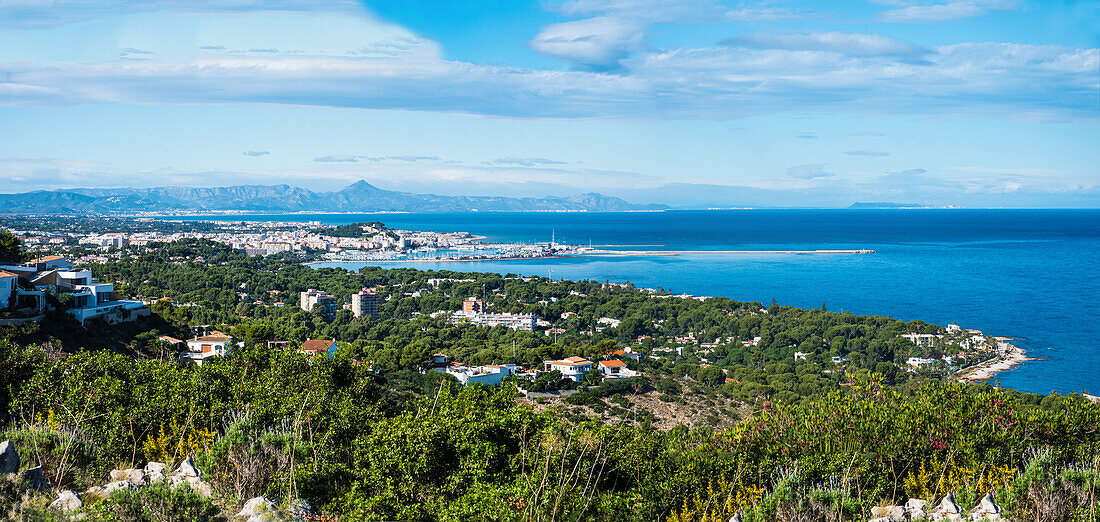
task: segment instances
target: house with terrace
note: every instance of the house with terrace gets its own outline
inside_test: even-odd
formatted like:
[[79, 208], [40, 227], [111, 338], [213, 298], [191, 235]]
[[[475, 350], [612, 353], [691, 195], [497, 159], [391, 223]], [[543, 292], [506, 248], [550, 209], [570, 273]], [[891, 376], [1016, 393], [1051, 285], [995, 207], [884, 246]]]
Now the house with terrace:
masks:
[[89, 319], [100, 318], [110, 324], [134, 320], [138, 317], [150, 316], [150, 311], [143, 301], [123, 300], [115, 291], [113, 284], [99, 282], [93, 278], [91, 269], [76, 269], [71, 262], [60, 256], [45, 256], [20, 265], [0, 266], [0, 270], [17, 276], [19, 281], [16, 291], [16, 307], [30, 309], [34, 313], [41, 313], [46, 308], [45, 293], [54, 293], [60, 300], [65, 293], [71, 295], [68, 312], [82, 324]]
[[200, 366], [207, 360], [213, 357], [223, 356], [235, 345], [235, 341], [232, 337], [216, 331], [210, 334], [196, 337], [187, 341], [187, 347], [185, 351], [181, 353], [180, 358], [181, 362], [191, 363]]
[[593, 363], [581, 357], [574, 356], [562, 360], [552, 361], [544, 361], [543, 366], [545, 371], [558, 371], [565, 377], [577, 382], [583, 382], [587, 373], [593, 368]]

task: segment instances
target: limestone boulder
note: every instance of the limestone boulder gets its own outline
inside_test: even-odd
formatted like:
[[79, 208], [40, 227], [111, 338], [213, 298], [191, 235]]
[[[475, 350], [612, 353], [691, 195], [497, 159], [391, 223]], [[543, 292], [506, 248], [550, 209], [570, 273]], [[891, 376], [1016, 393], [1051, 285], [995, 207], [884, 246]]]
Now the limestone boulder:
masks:
[[165, 479], [164, 473], [167, 468], [166, 464], [158, 462], [149, 462], [143, 469], [145, 476], [146, 483], [151, 484]]
[[40, 466], [28, 469], [23, 472], [23, 478], [30, 483], [31, 487], [35, 489], [42, 490], [50, 489], [51, 485], [46, 477], [43, 468]]
[[246, 502], [239, 513], [235, 515], [235, 519], [250, 522], [281, 522], [287, 519], [277, 509], [276, 503], [264, 497], [256, 497]]
[[952, 494], [948, 493], [941, 501], [936, 511], [942, 514], [959, 514], [963, 513], [961, 507], [956, 503]]
[[202, 474], [195, 466], [193, 460], [189, 455], [179, 466], [176, 470], [172, 472], [172, 476], [201, 478]]
[[916, 499], [911, 498], [907, 502], [905, 506], [906, 511], [910, 518], [920, 516], [924, 516], [927, 505], [927, 501], [920, 499]]
[[50, 504], [51, 509], [65, 513], [70, 513], [81, 508], [83, 504], [79, 496], [71, 490], [64, 490], [59, 493], [57, 499]]
[[191, 489], [195, 493], [204, 498], [211, 498], [213, 495], [213, 488], [209, 483], [194, 477], [190, 477], [185, 482]]
[[146, 485], [146, 479], [144, 471], [141, 469], [125, 469], [121, 470], [112, 470], [110, 473], [110, 478], [111, 482], [127, 481], [132, 485], [138, 487]]
[[892, 506], [878, 506], [872, 507], [870, 512], [872, 517], [876, 519], [881, 519], [885, 522], [903, 522], [906, 518], [906, 509], [902, 506], [890, 505]]
[[92, 486], [85, 491], [83, 495], [84, 498], [105, 498], [108, 494], [105, 487], [101, 486]]
[[0, 474], [18, 473], [20, 465], [20, 457], [13, 443], [9, 439], [0, 443]]
[[981, 499], [976, 507], [970, 513], [970, 519], [977, 521], [983, 520], [990, 521], [998, 521], [1003, 520], [1001, 507], [996, 504], [991, 492]]
[[108, 483], [103, 486], [104, 492], [106, 495], [110, 495], [113, 492], [119, 490], [131, 489], [135, 487], [132, 483], [127, 480], [122, 480]]

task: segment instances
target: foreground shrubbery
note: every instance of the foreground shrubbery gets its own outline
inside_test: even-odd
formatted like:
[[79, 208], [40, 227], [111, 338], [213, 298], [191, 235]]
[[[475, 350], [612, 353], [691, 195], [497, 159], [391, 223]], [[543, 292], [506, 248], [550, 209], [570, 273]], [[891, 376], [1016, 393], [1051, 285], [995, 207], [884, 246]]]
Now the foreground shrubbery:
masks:
[[[793, 513], [818, 513], [809, 519], [864, 519], [873, 505], [916, 497], [931, 501], [954, 488], [962, 505], [992, 489], [1016, 518], [1031, 520], [1087, 520], [1096, 505], [1097, 457], [1100, 453], [1100, 408], [1077, 398], [1054, 397], [1041, 409], [993, 387], [931, 382], [896, 390], [872, 378], [856, 379], [851, 388], [791, 404], [762, 402], [756, 414], [726, 431], [674, 429], [666, 432], [631, 425], [578, 421], [555, 410], [540, 412], [514, 403], [514, 388], [461, 388], [444, 381], [417, 385], [437, 392], [401, 406], [388, 400], [387, 378], [338, 358], [308, 360], [291, 350], [243, 350], [195, 368], [102, 352], [48, 358], [40, 349], [0, 346], [0, 373], [13, 418], [0, 438], [16, 441], [29, 465], [42, 464], [54, 485], [79, 490], [104, 482], [111, 468], [141, 466], [146, 460], [177, 459], [192, 451], [215, 491], [214, 503], [151, 487], [87, 507], [93, 518], [157, 519], [164, 509], [210, 516], [232, 513], [248, 497], [305, 498], [325, 512], [348, 519], [455, 520], [613, 519], [618, 520], [723, 520], [743, 508], [749, 518], [795, 520]], [[3, 486], [3, 501], [26, 506], [19, 518], [45, 508], [50, 499], [26, 500], [17, 486]]]

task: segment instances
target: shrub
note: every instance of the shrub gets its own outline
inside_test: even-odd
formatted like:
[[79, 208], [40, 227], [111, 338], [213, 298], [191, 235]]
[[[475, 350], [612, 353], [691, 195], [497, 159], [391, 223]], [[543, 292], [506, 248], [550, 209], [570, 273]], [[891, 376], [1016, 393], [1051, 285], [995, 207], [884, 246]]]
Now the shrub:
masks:
[[164, 480], [147, 487], [117, 490], [101, 502], [95, 503], [88, 509], [88, 520], [95, 521], [160, 522], [211, 522], [228, 520], [220, 514], [220, 509], [209, 500], [203, 498], [186, 486], [172, 486]]

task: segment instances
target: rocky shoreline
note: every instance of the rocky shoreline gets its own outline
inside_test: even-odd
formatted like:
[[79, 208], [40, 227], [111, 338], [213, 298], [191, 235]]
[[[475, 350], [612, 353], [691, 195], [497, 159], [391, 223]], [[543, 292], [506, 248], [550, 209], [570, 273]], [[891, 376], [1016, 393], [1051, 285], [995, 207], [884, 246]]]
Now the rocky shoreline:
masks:
[[984, 381], [993, 378], [997, 373], [1006, 371], [1027, 361], [1033, 361], [1038, 360], [1027, 355], [1025, 350], [1015, 345], [1007, 344], [1008, 347], [1003, 355], [988, 361], [979, 364], [965, 370], [960, 374], [959, 379], [968, 382], [975, 382]]

